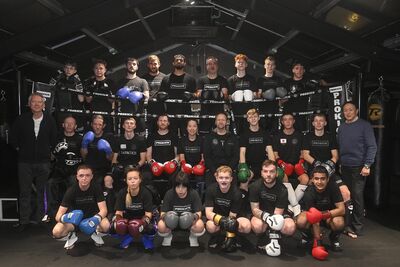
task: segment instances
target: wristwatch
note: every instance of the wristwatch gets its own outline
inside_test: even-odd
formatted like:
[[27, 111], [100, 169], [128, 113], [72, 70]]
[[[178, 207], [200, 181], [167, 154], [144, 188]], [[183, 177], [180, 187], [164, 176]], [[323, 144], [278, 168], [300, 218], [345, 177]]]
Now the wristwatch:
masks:
[[370, 169], [370, 165], [368, 164], [364, 164], [364, 168], [366, 169]]

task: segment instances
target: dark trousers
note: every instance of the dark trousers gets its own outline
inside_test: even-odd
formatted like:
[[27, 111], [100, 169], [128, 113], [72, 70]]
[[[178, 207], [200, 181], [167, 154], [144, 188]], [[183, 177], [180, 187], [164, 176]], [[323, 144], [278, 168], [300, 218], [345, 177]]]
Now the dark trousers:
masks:
[[344, 182], [348, 187], [350, 191], [354, 209], [348, 226], [352, 228], [357, 234], [361, 233], [363, 229], [364, 205], [364, 190], [366, 182], [367, 177], [361, 176], [360, 171], [361, 173], [362, 166], [358, 167], [354, 167], [342, 166], [341, 169], [342, 174], [342, 178]]
[[45, 214], [45, 206], [45, 198], [44, 198], [46, 183], [48, 179], [50, 171], [50, 163], [23, 163], [19, 162], [18, 165], [18, 170], [19, 190], [20, 190], [19, 197], [19, 206], [20, 224], [28, 224], [30, 221], [31, 214], [33, 210], [31, 206], [32, 188], [32, 184], [35, 184], [36, 189], [37, 193], [37, 205], [36, 214], [34, 214], [34, 220], [40, 221]]

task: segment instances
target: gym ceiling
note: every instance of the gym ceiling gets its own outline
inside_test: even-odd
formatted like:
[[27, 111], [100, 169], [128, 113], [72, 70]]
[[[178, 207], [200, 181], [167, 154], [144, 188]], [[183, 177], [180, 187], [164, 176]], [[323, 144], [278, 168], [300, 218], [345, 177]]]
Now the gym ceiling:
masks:
[[266, 55], [276, 53], [278, 69], [285, 75], [290, 73], [289, 65], [296, 59], [304, 62], [311, 73], [326, 78], [353, 76], [360, 72], [374, 72], [378, 74], [388, 74], [394, 79], [399, 79], [400, 50], [400, 1], [394, 0], [235, 0], [181, 0], [177, 1], [165, 0], [6, 0], [0, 2], [0, 80], [15, 79], [15, 70], [25, 73], [49, 69], [53, 72], [61, 68], [64, 61], [71, 59], [78, 62], [81, 76], [90, 75], [92, 58], [102, 58], [108, 61], [111, 72], [121, 65], [128, 56], [142, 57], [152, 53], [162, 53], [183, 44], [200, 45], [207, 45], [229, 53], [245, 53], [253, 60], [261, 64]]

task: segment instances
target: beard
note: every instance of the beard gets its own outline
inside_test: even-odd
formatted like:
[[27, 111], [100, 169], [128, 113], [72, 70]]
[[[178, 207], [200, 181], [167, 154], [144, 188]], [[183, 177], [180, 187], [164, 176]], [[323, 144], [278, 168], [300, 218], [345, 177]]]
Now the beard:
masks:
[[130, 74], [136, 74], [137, 70], [132, 70], [128, 69], [127, 72]]

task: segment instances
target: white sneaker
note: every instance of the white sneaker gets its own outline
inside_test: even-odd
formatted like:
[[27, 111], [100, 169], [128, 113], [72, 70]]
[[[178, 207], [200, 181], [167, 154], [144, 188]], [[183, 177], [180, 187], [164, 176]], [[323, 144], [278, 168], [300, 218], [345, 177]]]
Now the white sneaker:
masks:
[[194, 235], [191, 233], [190, 232], [189, 239], [190, 247], [199, 247], [198, 237]]
[[94, 241], [95, 245], [95, 246], [100, 247], [105, 244], [104, 243], [104, 242], [101, 236], [95, 232], [90, 236], [93, 241]]
[[163, 237], [163, 239], [162, 246], [166, 247], [170, 247], [171, 245], [173, 236], [172, 233], [168, 233], [167, 235]]
[[298, 216], [301, 212], [301, 206], [298, 204], [294, 206], [290, 205], [288, 205], [288, 209], [292, 212], [294, 217]]
[[79, 237], [77, 237], [75, 232], [70, 232], [67, 236], [66, 242], [64, 246], [64, 248], [68, 250], [73, 248], [75, 243], [77, 242], [78, 238]]

